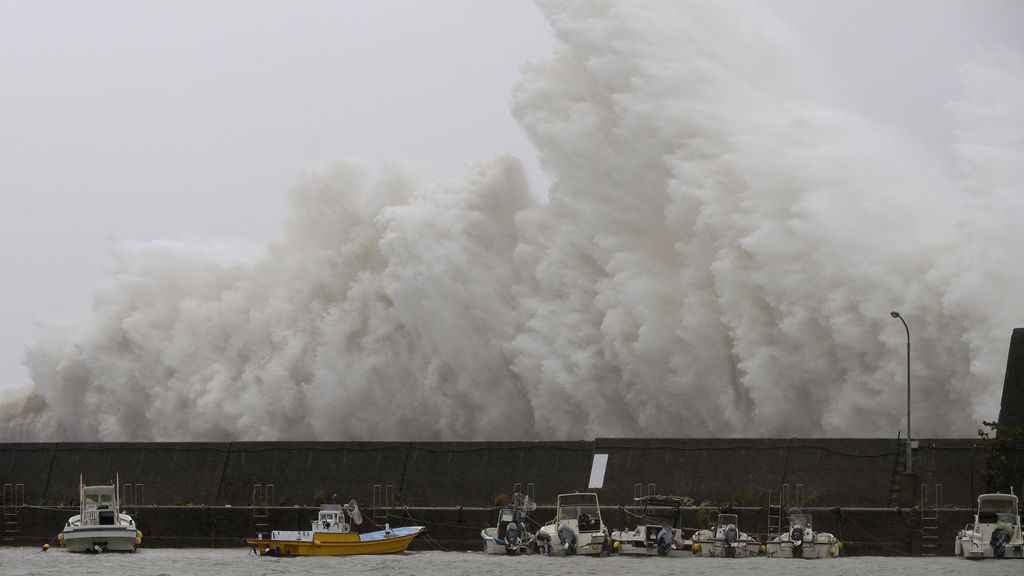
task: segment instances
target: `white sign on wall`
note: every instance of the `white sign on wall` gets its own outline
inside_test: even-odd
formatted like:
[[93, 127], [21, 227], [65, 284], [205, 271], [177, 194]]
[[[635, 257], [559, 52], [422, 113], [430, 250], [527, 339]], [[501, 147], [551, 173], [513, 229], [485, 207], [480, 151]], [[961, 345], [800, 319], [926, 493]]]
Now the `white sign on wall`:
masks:
[[592, 467], [588, 488], [593, 489], [599, 489], [603, 487], [604, 480], [607, 464], [608, 454], [598, 454], [594, 453]]

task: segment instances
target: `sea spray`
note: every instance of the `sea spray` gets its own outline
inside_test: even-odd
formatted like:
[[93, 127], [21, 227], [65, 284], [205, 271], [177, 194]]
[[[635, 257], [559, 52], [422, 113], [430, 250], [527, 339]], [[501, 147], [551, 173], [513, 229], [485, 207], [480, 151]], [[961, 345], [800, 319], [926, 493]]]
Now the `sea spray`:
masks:
[[533, 199], [516, 159], [499, 158], [474, 164], [461, 178], [430, 184], [408, 169], [341, 162], [298, 183], [283, 237], [261, 253], [240, 258], [206, 246], [169, 242], [123, 247], [96, 298], [92, 322], [74, 329], [52, 329], [26, 353], [35, 386], [27, 403], [6, 405], [0, 415], [10, 439], [60, 440], [489, 439], [569, 439], [601, 436], [896, 435], [905, 414], [904, 332], [887, 314], [896, 307], [912, 324], [915, 435], [965, 435], [995, 414], [1008, 334], [1020, 322], [1024, 275], [1013, 262], [1022, 243], [1020, 59], [1014, 55], [990, 55], [963, 69], [967, 97], [950, 108], [960, 127], [952, 144], [962, 167], [953, 181], [920, 144], [847, 111], [822, 94], [786, 27], [752, 7], [728, 3], [543, 2], [542, 8], [564, 48], [547, 61], [527, 65], [513, 96], [513, 112], [532, 139], [553, 182], [544, 203]]

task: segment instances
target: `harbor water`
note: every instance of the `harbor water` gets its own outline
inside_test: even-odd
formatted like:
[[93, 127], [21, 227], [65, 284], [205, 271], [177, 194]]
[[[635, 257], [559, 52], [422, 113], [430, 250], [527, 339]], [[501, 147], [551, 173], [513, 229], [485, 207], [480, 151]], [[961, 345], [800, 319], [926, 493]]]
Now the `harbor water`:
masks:
[[281, 558], [257, 558], [246, 549], [140, 549], [136, 554], [109, 554], [91, 555], [73, 554], [57, 548], [44, 553], [38, 549], [24, 548], [0, 548], [0, 574], [7, 576], [65, 576], [69, 574], [106, 576], [124, 574], [135, 576], [197, 576], [211, 574], [222, 576], [297, 575], [309, 576], [347, 574], [429, 576], [471, 576], [516, 573], [533, 575], [584, 576], [629, 574], [633, 576], [702, 575], [796, 576], [805, 575], [828, 576], [899, 574], [903, 576], [931, 576], [968, 574], [993, 575], [1021, 574], [1024, 562], [1012, 560], [975, 562], [950, 557], [914, 558], [858, 557], [823, 560], [676, 558], [648, 558], [614, 557], [609, 558], [524, 556], [518, 557], [490, 556], [475, 552], [410, 552], [396, 555], [376, 556]]

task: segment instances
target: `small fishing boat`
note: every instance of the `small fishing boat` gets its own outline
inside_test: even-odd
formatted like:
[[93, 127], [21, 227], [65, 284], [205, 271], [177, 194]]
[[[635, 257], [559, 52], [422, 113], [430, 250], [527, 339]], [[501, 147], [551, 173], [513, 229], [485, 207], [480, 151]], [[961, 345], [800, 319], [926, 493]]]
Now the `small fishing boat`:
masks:
[[292, 531], [272, 531], [268, 540], [261, 533], [254, 539], [248, 539], [247, 543], [261, 556], [295, 557], [300, 556], [328, 556], [399, 553], [405, 551], [413, 539], [424, 531], [425, 527], [415, 526], [392, 528], [387, 524], [384, 530], [366, 533], [352, 532], [352, 524], [361, 524], [362, 518], [356, 502], [352, 500], [347, 505], [327, 504], [321, 506], [316, 520], [312, 521], [310, 530]]
[[737, 515], [718, 513], [710, 529], [700, 530], [693, 535], [691, 551], [694, 556], [715, 557], [725, 557], [730, 558], [755, 556], [762, 552], [760, 544], [753, 538], [738, 530]]
[[594, 493], [571, 493], [559, 495], [557, 501], [556, 518], [542, 527], [537, 533], [531, 546], [532, 551], [553, 555], [605, 555], [612, 551], [607, 529], [602, 521], [598, 496]]
[[983, 494], [979, 496], [977, 512], [973, 524], [968, 525], [958, 533], [955, 542], [955, 556], [971, 559], [996, 558], [1024, 558], [1024, 544], [1017, 495], [1011, 494]]
[[131, 516], [119, 511], [118, 489], [119, 478], [111, 485], [84, 486], [84, 478], [80, 475], [79, 488], [79, 514], [71, 517], [58, 537], [59, 543], [71, 552], [134, 552], [141, 542], [142, 534], [137, 528]]
[[613, 550], [623, 555], [660, 556], [682, 557], [691, 555], [691, 543], [683, 539], [682, 530], [682, 516], [681, 507], [693, 505], [693, 500], [687, 497], [650, 495], [633, 500], [643, 506], [639, 525], [633, 530], [613, 531], [610, 536]]
[[483, 542], [483, 551], [488, 554], [500, 554], [515, 555], [528, 552], [528, 546], [533, 538], [528, 526], [528, 513], [537, 507], [530, 499], [521, 493], [515, 493], [512, 503], [499, 511], [497, 526], [487, 528], [480, 532]]
[[814, 532], [811, 515], [794, 510], [789, 515], [789, 525], [786, 532], [775, 537], [767, 543], [767, 552], [769, 557], [792, 558], [822, 558], [837, 557], [842, 549], [839, 541], [833, 534], [824, 532]]

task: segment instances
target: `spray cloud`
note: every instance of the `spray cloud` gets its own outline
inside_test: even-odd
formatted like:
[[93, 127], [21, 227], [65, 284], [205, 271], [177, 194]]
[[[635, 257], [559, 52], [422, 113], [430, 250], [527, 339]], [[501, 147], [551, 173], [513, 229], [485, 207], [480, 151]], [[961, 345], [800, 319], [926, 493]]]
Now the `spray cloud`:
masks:
[[959, 127], [953, 144], [960, 176], [952, 182], [918, 146], [891, 131], [816, 99], [813, 79], [804, 77], [796, 41], [768, 17], [725, 3], [551, 2], [541, 6], [564, 48], [547, 61], [526, 66], [513, 98], [513, 113], [534, 141], [553, 182], [546, 203], [535, 200], [514, 157], [473, 164], [458, 180], [430, 184], [410, 169], [344, 162], [302, 180], [292, 191], [292, 210], [282, 238], [254, 257], [235, 258], [214, 247], [169, 242], [119, 248], [113, 272], [96, 295], [93, 322], [76, 330], [50, 330], [26, 355], [35, 386], [29, 399], [0, 409], [0, 423], [12, 439], [191, 440], [240, 439], [553, 439], [604, 436], [895, 435], [905, 409], [903, 332], [887, 314], [894, 307], [912, 322], [915, 433], [940, 436], [969, 434], [996, 410], [1007, 335], [1022, 313], [1013, 296], [1024, 292], [1024, 270], [1013, 264], [1024, 241], [1022, 63], [1017, 54], [991, 53], [961, 70], [968, 96], [949, 108]]

